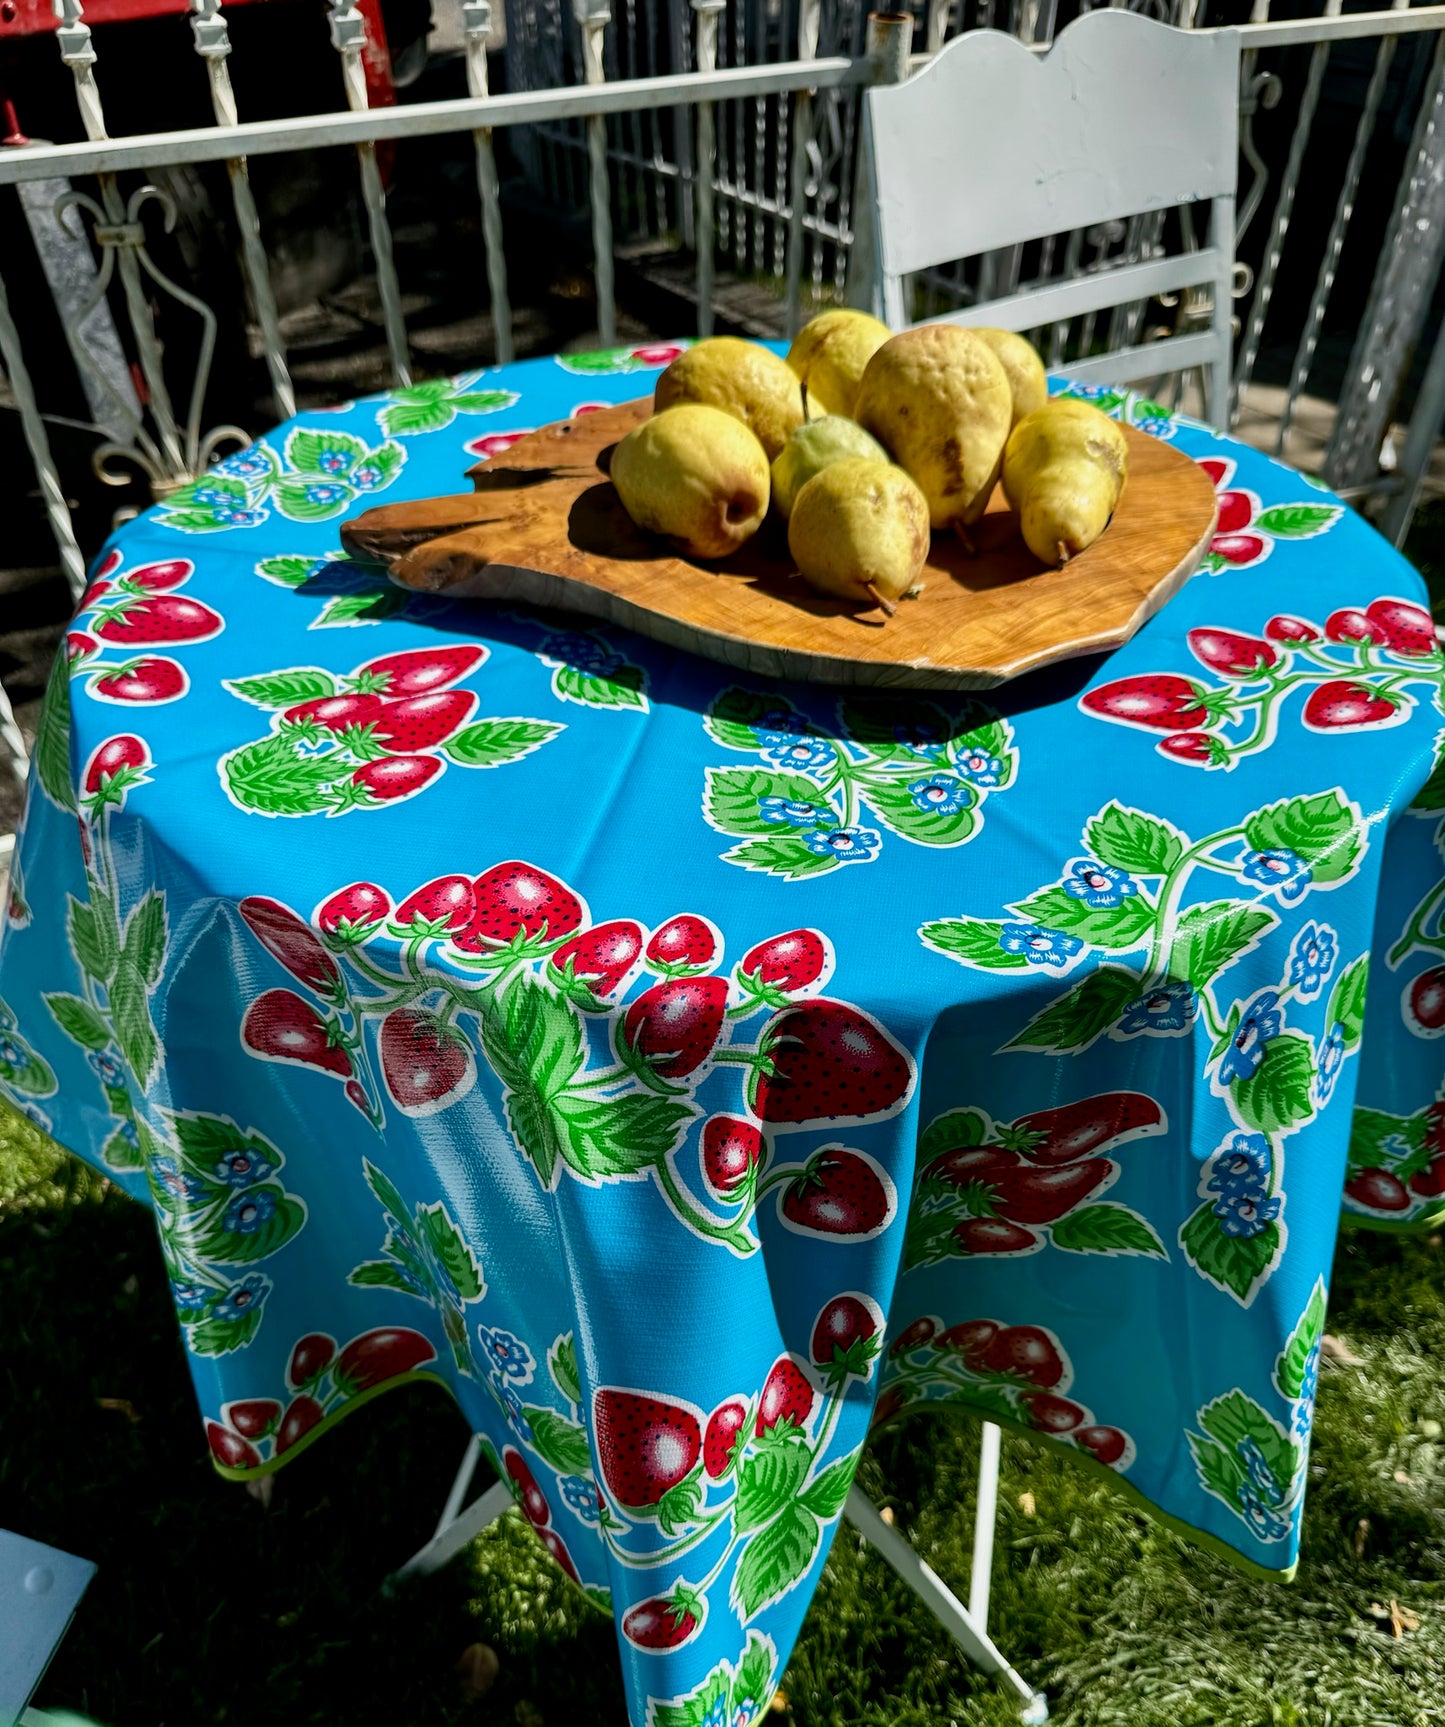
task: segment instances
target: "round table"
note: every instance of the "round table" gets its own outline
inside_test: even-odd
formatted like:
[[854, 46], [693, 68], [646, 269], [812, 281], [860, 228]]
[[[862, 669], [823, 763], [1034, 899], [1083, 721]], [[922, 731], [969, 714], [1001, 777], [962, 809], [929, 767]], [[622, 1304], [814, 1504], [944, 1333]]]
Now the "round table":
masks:
[[672, 346], [541, 360], [302, 415], [118, 532], [101, 558], [49, 690], [0, 958], [0, 1090], [154, 1211], [211, 1452], [237, 1478], [275, 1468], [381, 1390], [427, 1375], [447, 1386], [554, 1558], [615, 1620], [636, 1727], [740, 1727], [760, 1712], [789, 1657], [871, 1421], [938, 1404], [1044, 1434], [1196, 1538], [1272, 1575], [1293, 1569], [1329, 1266], [1341, 1211], [1380, 1227], [1419, 1227], [1445, 1214], [1441, 821], [1441, 661], [1416, 574], [1360, 520], [1300, 474], [1126, 392], [1076, 391], [1204, 462], [1220, 494], [1220, 527], [1202, 571], [1125, 647], [972, 698], [773, 685], [587, 621], [406, 595], [338, 553], [337, 521], [372, 502], [458, 491], [464, 469], [533, 426], [647, 393]]

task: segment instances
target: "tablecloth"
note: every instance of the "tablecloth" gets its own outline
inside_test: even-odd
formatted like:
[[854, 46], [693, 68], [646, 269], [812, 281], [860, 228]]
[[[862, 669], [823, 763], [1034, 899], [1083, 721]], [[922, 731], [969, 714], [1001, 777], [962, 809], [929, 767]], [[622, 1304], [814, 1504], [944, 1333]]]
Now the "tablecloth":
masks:
[[49, 690], [3, 934], [0, 1089], [154, 1211], [211, 1452], [236, 1477], [275, 1467], [384, 1388], [426, 1375], [448, 1386], [557, 1563], [613, 1615], [637, 1727], [746, 1727], [778, 1682], [820, 1571], [870, 1422], [928, 1405], [971, 1410], [1046, 1436], [1202, 1541], [1274, 1575], [1294, 1566], [1329, 1266], [1340, 1215], [1402, 1228], [1445, 1214], [1440, 726], [1441, 661], [1416, 574], [1357, 517], [1302, 475], [1127, 392], [1079, 391], [1204, 463], [1219, 491], [1219, 528], [1202, 570], [1127, 646], [976, 697], [774, 685], [581, 619], [406, 595], [338, 553], [337, 520], [371, 502], [454, 491], [477, 456], [496, 459], [523, 429], [647, 392], [672, 346], [534, 361], [302, 415], [117, 532], [99, 561]]

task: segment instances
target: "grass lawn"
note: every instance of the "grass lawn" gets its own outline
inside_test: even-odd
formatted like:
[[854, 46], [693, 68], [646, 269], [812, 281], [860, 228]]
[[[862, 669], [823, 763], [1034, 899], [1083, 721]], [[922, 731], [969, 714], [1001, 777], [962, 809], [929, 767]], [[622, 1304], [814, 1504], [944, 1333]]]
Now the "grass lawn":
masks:
[[[269, 1510], [210, 1470], [149, 1216], [6, 1112], [0, 1138], [0, 1523], [98, 1561], [100, 1572], [37, 1699], [42, 1707], [77, 1710], [110, 1727], [178, 1727], [225, 1722], [626, 1727], [611, 1623], [581, 1603], [513, 1511], [444, 1571], [388, 1603], [376, 1599], [375, 1582], [428, 1536], [465, 1435], [464, 1423], [444, 1394], [416, 1386], [382, 1399], [279, 1474]], [[1110, 1490], [1042, 1446], [1006, 1440], [994, 1625], [1026, 1675], [1049, 1691], [1057, 1720], [1079, 1727], [1401, 1727], [1445, 1723], [1445, 1395], [1435, 1363], [1445, 1361], [1445, 1242], [1346, 1235], [1337, 1261], [1330, 1329], [1359, 1365], [1325, 1362], [1299, 1581], [1290, 1586], [1249, 1581], [1133, 1513]], [[1017, 1719], [1002, 1695], [963, 1666], [947, 1639], [844, 1525], [784, 1683], [777, 1727], [970, 1727]], [[966, 1588], [977, 1433], [972, 1423], [913, 1418], [874, 1442], [859, 1477], [948, 1581]], [[481, 1701], [462, 1700], [452, 1666], [476, 1640], [496, 1648], [501, 1676]]]

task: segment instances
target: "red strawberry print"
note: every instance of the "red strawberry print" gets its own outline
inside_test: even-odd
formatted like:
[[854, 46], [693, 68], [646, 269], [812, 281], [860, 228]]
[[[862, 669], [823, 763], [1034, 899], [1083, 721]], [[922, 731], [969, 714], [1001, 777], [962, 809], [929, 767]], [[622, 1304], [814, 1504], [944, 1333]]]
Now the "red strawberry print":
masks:
[[225, 1419], [235, 1431], [249, 1440], [267, 1436], [281, 1417], [282, 1407], [280, 1403], [271, 1399], [251, 1399], [228, 1404], [223, 1411]]
[[690, 1474], [697, 1462], [703, 1443], [698, 1413], [690, 1406], [628, 1390], [608, 1387], [595, 1392], [592, 1407], [594, 1440], [603, 1478], [614, 1497], [624, 1506], [635, 1510], [653, 1506]]
[[707, 1120], [702, 1133], [702, 1167], [705, 1183], [714, 1195], [725, 1201], [732, 1198], [745, 1181], [750, 1171], [761, 1164], [766, 1154], [766, 1144], [760, 1131], [750, 1122], [727, 1115], [719, 1115]]
[[335, 1339], [326, 1334], [308, 1334], [297, 1341], [293, 1348], [287, 1370], [287, 1383], [294, 1388], [301, 1387], [319, 1376], [330, 1365], [335, 1353]]
[[123, 553], [117, 548], [113, 548], [105, 554], [98, 564], [94, 573], [94, 581], [113, 575], [120, 567], [123, 561]]
[[298, 1396], [288, 1405], [277, 1432], [274, 1447], [275, 1455], [280, 1456], [292, 1448], [309, 1432], [321, 1422], [324, 1416], [322, 1405], [313, 1397], [304, 1394]]
[[604, 997], [613, 994], [637, 963], [643, 948], [643, 929], [631, 919], [611, 920], [574, 935], [551, 956], [549, 966], [559, 972], [566, 973], [570, 964], [571, 974], [584, 980], [595, 994]]
[[1211, 458], [1198, 459], [1197, 464], [1208, 476], [1213, 486], [1217, 489], [1224, 484], [1233, 472], [1235, 464], [1230, 460]]
[[622, 1633], [636, 1647], [651, 1651], [670, 1650], [681, 1646], [693, 1636], [700, 1626], [704, 1611], [703, 1601], [694, 1592], [680, 1585], [668, 1596], [649, 1599], [629, 1609], [622, 1621]]
[[782, 1009], [766, 1023], [761, 1048], [772, 1063], [772, 1072], [754, 1070], [750, 1083], [753, 1111], [766, 1123], [800, 1123], [820, 1121], [853, 1121], [890, 1113], [909, 1096], [913, 1083], [913, 1066], [906, 1054], [877, 1022], [853, 1006], [821, 997]]
[[1228, 490], [1217, 493], [1218, 518], [1215, 532], [1220, 535], [1234, 534], [1248, 526], [1254, 515], [1253, 500], [1250, 494], [1235, 490]]
[[1408, 986], [1406, 997], [1406, 1020], [1419, 1030], [1432, 1034], [1445, 1030], [1445, 966], [1435, 966], [1421, 974]]
[[541, 1541], [551, 1556], [571, 1581], [580, 1585], [581, 1578], [565, 1544], [555, 1530], [548, 1528], [539, 1532]]
[[1279, 614], [1271, 617], [1264, 626], [1264, 635], [1272, 641], [1288, 644], [1310, 643], [1320, 639], [1321, 632], [1319, 627], [1308, 620], [1287, 614]]
[[811, 1359], [818, 1368], [859, 1372], [859, 1377], [866, 1377], [881, 1327], [881, 1313], [871, 1300], [861, 1295], [848, 1293], [835, 1296], [821, 1309], [815, 1321], [810, 1344]]
[[160, 593], [172, 590], [184, 584], [194, 572], [194, 563], [186, 558], [149, 563], [124, 573], [123, 581], [151, 593]]
[[647, 960], [654, 968], [687, 967], [705, 968], [715, 963], [720, 945], [717, 931], [707, 920], [690, 914], [681, 914], [670, 919], [655, 931], [646, 945], [645, 954]]
[[817, 1151], [782, 1193], [779, 1208], [784, 1221], [798, 1231], [856, 1240], [869, 1238], [883, 1231], [893, 1216], [896, 1202], [893, 1185], [875, 1161], [863, 1153], [838, 1146], [827, 1146]]
[[1208, 767], [1227, 759], [1228, 751], [1222, 740], [1209, 732], [1171, 732], [1156, 743], [1156, 751], [1170, 758]]
[[485, 660], [489, 649], [475, 643], [450, 647], [408, 650], [380, 657], [362, 666], [353, 678], [358, 685], [391, 698], [419, 696], [455, 684]]
[[1324, 632], [1327, 640], [1336, 643], [1356, 643], [1365, 641], [1384, 646], [1387, 639], [1384, 627], [1375, 623], [1365, 612], [1357, 608], [1341, 608], [1330, 614], [1325, 623]]
[[630, 358], [642, 365], [664, 367], [669, 365], [685, 351], [681, 346], [674, 344], [662, 343], [641, 346], [631, 352]]
[[142, 739], [124, 733], [105, 740], [92, 754], [84, 775], [84, 790], [90, 794], [102, 790], [102, 785], [127, 769], [139, 771], [149, 764], [150, 759], [147, 746]]
[[295, 724], [309, 724], [339, 734], [349, 728], [373, 724], [383, 712], [385, 705], [379, 696], [372, 694], [341, 694], [309, 699], [287, 708], [282, 715], [283, 721]]
[[375, 722], [374, 737], [385, 748], [404, 753], [412, 753], [433, 747], [451, 737], [471, 717], [479, 699], [474, 691], [450, 689], [386, 702]]
[[1019, 1152], [996, 1145], [957, 1149], [940, 1155], [925, 1166], [923, 1173], [925, 1178], [958, 1188], [963, 1188], [976, 1183], [991, 1184], [1008, 1171], [1018, 1166], [1021, 1160]]
[[194, 643], [212, 638], [224, 628], [224, 620], [208, 606], [183, 596], [163, 595], [132, 602], [126, 601], [105, 613], [92, 625], [93, 633], [108, 642], [129, 646], [171, 643]]
[[1409, 1190], [1419, 1197], [1436, 1198], [1445, 1193], [1445, 1156], [1437, 1153], [1426, 1168], [1412, 1176], [1409, 1183]]
[[1155, 1100], [1142, 1093], [1119, 1091], [1090, 1096], [1078, 1102], [1037, 1111], [1019, 1118], [1012, 1126], [1017, 1135], [1030, 1136], [1026, 1144], [1021, 1136], [1017, 1142], [1024, 1156], [1031, 1162], [1048, 1165], [1071, 1163], [1101, 1149], [1162, 1133], [1168, 1128], [1166, 1118]]
[[1424, 1145], [1435, 1154], [1445, 1153], [1445, 1103], [1436, 1102], [1427, 1109]]
[[1137, 675], [1111, 681], [1087, 692], [1080, 699], [1081, 707], [1099, 717], [1154, 729], [1176, 731], [1193, 730], [1207, 723], [1209, 715], [1199, 702], [1202, 691], [1194, 682], [1172, 674]]
[[833, 955], [826, 937], [813, 929], [798, 929], [772, 937], [748, 950], [738, 967], [742, 977], [787, 993], [797, 993], [825, 983], [833, 970]]
[[1384, 632], [1386, 644], [1392, 652], [1405, 657], [1434, 657], [1440, 650], [1433, 619], [1428, 611], [1414, 603], [1394, 598], [1383, 598], [1373, 601], [1366, 609], [1366, 617], [1375, 628]]
[[384, 1082], [391, 1097], [404, 1113], [425, 1116], [446, 1107], [471, 1088], [475, 1075], [474, 1059], [465, 1037], [426, 1007], [411, 1006], [394, 1009], [383, 1020], [378, 1044]]
[[703, 1444], [703, 1458], [705, 1471], [710, 1478], [719, 1479], [726, 1475], [733, 1465], [735, 1448], [739, 1434], [746, 1423], [747, 1405], [742, 1398], [732, 1398], [719, 1405], [708, 1419]]
[[532, 939], [559, 940], [574, 933], [585, 921], [583, 906], [574, 893], [553, 876], [528, 863], [514, 860], [497, 864], [474, 879], [475, 912], [471, 925], [456, 941], [457, 946], [469, 952], [480, 952], [488, 945], [503, 946], [523, 934]]
[[210, 1449], [217, 1462], [228, 1468], [249, 1468], [258, 1466], [261, 1461], [260, 1454], [252, 1444], [216, 1421], [208, 1419], [205, 1424], [206, 1437]]
[[435, 1359], [436, 1352], [431, 1343], [418, 1332], [410, 1328], [386, 1327], [371, 1330], [352, 1339], [343, 1349], [334, 1366], [334, 1379], [343, 1396], [349, 1398], [399, 1376], [414, 1371]]
[[240, 914], [262, 945], [294, 976], [323, 995], [339, 995], [342, 985], [337, 966], [308, 925], [284, 904], [263, 896], [248, 896], [239, 903]]
[[122, 703], [157, 704], [173, 701], [185, 695], [189, 686], [188, 676], [177, 662], [163, 657], [142, 657], [94, 678], [89, 693], [98, 698]]
[[1252, 533], [1217, 535], [1210, 541], [1210, 551], [1232, 566], [1240, 567], [1252, 564], [1267, 556], [1274, 542]]
[[1028, 1424], [1038, 1431], [1055, 1434], [1073, 1431], [1085, 1420], [1087, 1411], [1075, 1402], [1046, 1392], [1025, 1395], [1021, 1402]]
[[254, 1000], [247, 1009], [242, 1024], [243, 1045], [264, 1059], [290, 1062], [322, 1069], [347, 1079], [353, 1074], [348, 1051], [330, 1041], [326, 1022], [311, 1004], [286, 989], [270, 989]]
[[906, 1396], [901, 1388], [894, 1386], [883, 1391], [877, 1401], [870, 1422], [870, 1430], [881, 1426], [902, 1410], [906, 1402]]
[[799, 1366], [789, 1356], [782, 1356], [775, 1362], [765, 1382], [760, 1398], [754, 1432], [758, 1438], [781, 1423], [790, 1422], [800, 1428], [804, 1427], [815, 1403], [815, 1390]]
[[1129, 1444], [1127, 1436], [1115, 1427], [1101, 1425], [1091, 1425], [1074, 1430], [1071, 1436], [1074, 1443], [1092, 1454], [1098, 1462], [1110, 1466], [1114, 1465], [1124, 1456]]
[[602, 411], [615, 405], [610, 402], [590, 401], [577, 404], [572, 409], [569, 416], [574, 418], [592, 412]]
[[64, 639], [68, 665], [73, 665], [98, 651], [99, 645], [90, 635], [80, 631], [70, 631]]
[[531, 434], [532, 428], [505, 433], [493, 434], [471, 440], [464, 446], [467, 452], [481, 459], [486, 460], [503, 453], [522, 438]]
[[912, 1321], [889, 1345], [889, 1357], [895, 1358], [921, 1346], [935, 1337], [939, 1328], [936, 1320], [927, 1315]]
[[370, 882], [357, 882], [339, 890], [322, 903], [315, 915], [316, 924], [325, 933], [344, 936], [354, 932], [374, 928], [386, 918], [391, 909], [391, 900], [385, 890]]
[[967, 1254], [990, 1253], [1009, 1253], [1030, 1251], [1041, 1245], [1039, 1238], [1030, 1230], [1001, 1218], [978, 1218], [964, 1218], [953, 1227], [952, 1237], [960, 1252]]
[[710, 1057], [723, 1028], [727, 997], [726, 981], [716, 977], [687, 977], [667, 980], [647, 990], [628, 1007], [621, 1032], [627, 1045], [649, 1060], [655, 1072], [669, 1078], [680, 1078], [694, 1072]]
[[1277, 663], [1279, 654], [1269, 640], [1223, 629], [1200, 627], [1189, 630], [1187, 638], [1190, 649], [1201, 662], [1212, 669], [1230, 675], [1243, 675]]
[[1345, 1184], [1345, 1192], [1356, 1203], [1371, 1210], [1383, 1212], [1397, 1212], [1409, 1209], [1411, 1202], [1407, 1189], [1393, 1172], [1382, 1168], [1368, 1168], [1360, 1172]]
[[1315, 688], [1310, 694], [1303, 711], [1303, 721], [1308, 728], [1321, 731], [1336, 731], [1390, 723], [1403, 716], [1408, 708], [1397, 699], [1381, 694], [1368, 684], [1339, 680], [1331, 680]]
[[377, 802], [397, 801], [413, 796], [431, 782], [443, 769], [445, 764], [438, 757], [421, 755], [390, 757], [366, 763], [351, 776], [351, 782]]
[[84, 591], [76, 610], [76, 616], [98, 605], [104, 595], [112, 591], [113, 583], [107, 580], [96, 580], [89, 584]]
[[939, 1334], [935, 1341], [936, 1348], [959, 1352], [966, 1366], [974, 1371], [983, 1371], [986, 1366], [986, 1355], [988, 1348], [1001, 1329], [997, 1322], [985, 1319], [965, 1322], [952, 1326]]
[[344, 1087], [344, 1094], [349, 1101], [371, 1120], [373, 1114], [367, 1092], [358, 1080], [353, 1079], [347, 1081]]
[[508, 1445], [503, 1451], [503, 1462], [506, 1473], [516, 1487], [518, 1502], [527, 1520], [537, 1529], [541, 1529], [551, 1521], [551, 1510], [547, 1500], [521, 1453]]
[[1115, 1174], [1115, 1165], [1107, 1159], [1090, 1159], [1053, 1168], [1026, 1168], [1004, 1173], [996, 1181], [991, 1196], [993, 1206], [998, 1215], [1020, 1224], [1037, 1226], [1054, 1222], [1098, 1191]]
[[1051, 1390], [1060, 1385], [1065, 1373], [1064, 1362], [1055, 1342], [1043, 1328], [1029, 1325], [1003, 1327], [993, 1339], [985, 1354], [986, 1365], [991, 1372], [1018, 1376], [1045, 1390]]
[[437, 878], [425, 884], [407, 897], [397, 909], [393, 921], [404, 929], [410, 929], [414, 924], [441, 925], [448, 931], [462, 930], [469, 925], [475, 913], [475, 898], [471, 879], [460, 874]]

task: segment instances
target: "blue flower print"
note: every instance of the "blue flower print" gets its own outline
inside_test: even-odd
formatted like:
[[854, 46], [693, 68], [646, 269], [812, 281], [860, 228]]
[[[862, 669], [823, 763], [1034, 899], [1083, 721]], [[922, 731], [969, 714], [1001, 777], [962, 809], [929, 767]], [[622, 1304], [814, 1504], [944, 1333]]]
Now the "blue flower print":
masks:
[[357, 469], [349, 476], [351, 484], [358, 490], [364, 491], [374, 489], [385, 483], [385, 478], [381, 470], [373, 466], [368, 465]]
[[1062, 966], [1082, 950], [1083, 944], [1080, 939], [1063, 932], [1048, 930], [1034, 924], [1009, 923], [1003, 925], [999, 938], [999, 947], [1006, 953], [1023, 955], [1030, 964]]
[[590, 1523], [598, 1521], [599, 1511], [597, 1487], [590, 1479], [578, 1476], [569, 1476], [562, 1480], [561, 1487], [564, 1501], [582, 1521]]
[[698, 1727], [728, 1727], [728, 1699], [725, 1691], [715, 1699], [699, 1722]]
[[1240, 871], [1244, 878], [1261, 884], [1277, 893], [1282, 902], [1291, 903], [1302, 897], [1312, 880], [1312, 868], [1292, 850], [1272, 849], [1263, 851], [1251, 851], [1246, 854]]
[[927, 751], [935, 748], [943, 742], [943, 732], [936, 724], [915, 721], [895, 723], [893, 730], [895, 741], [909, 748], [919, 751]]
[[1082, 860], [1072, 865], [1070, 876], [1063, 881], [1064, 891], [1072, 898], [1080, 900], [1092, 909], [1108, 909], [1118, 906], [1126, 898], [1136, 895], [1138, 891], [1137, 883], [1124, 871], [1088, 860]]
[[276, 1214], [276, 1200], [273, 1193], [261, 1190], [254, 1192], [241, 1192], [231, 1203], [224, 1214], [223, 1227], [227, 1232], [242, 1235], [257, 1234]]
[[267, 1280], [258, 1274], [252, 1274], [230, 1289], [214, 1307], [214, 1318], [225, 1323], [237, 1322], [245, 1318], [252, 1311], [260, 1307], [269, 1287]]
[[1223, 1195], [1212, 1207], [1213, 1213], [1219, 1219], [1222, 1232], [1229, 1237], [1247, 1239], [1257, 1236], [1278, 1217], [1282, 1202], [1278, 1196], [1266, 1198], [1250, 1192]]
[[1263, 991], [1246, 1006], [1235, 1034], [1220, 1063], [1219, 1078], [1224, 1083], [1250, 1078], [1259, 1068], [1264, 1058], [1266, 1044], [1280, 1035], [1283, 1023], [1282, 1013], [1277, 1009], [1278, 991]]
[[913, 804], [922, 812], [949, 815], [968, 809], [974, 801], [972, 790], [963, 782], [946, 774], [911, 782], [907, 788]]
[[1300, 1393], [1295, 1402], [1292, 1425], [1294, 1433], [1302, 1438], [1307, 1437], [1311, 1429], [1314, 1405], [1318, 1384], [1318, 1372], [1321, 1350], [1320, 1342], [1316, 1342], [1306, 1359], [1300, 1375]]
[[545, 657], [558, 660], [578, 670], [595, 671], [611, 656], [605, 644], [594, 638], [578, 632], [558, 632], [550, 635], [543, 641], [540, 651]]
[[234, 504], [234, 494], [221, 488], [212, 486], [198, 486], [190, 493], [188, 501], [199, 505], [223, 508]]
[[269, 1160], [244, 1147], [238, 1147], [226, 1153], [223, 1159], [214, 1166], [215, 1178], [225, 1185], [238, 1189], [250, 1187], [266, 1180], [275, 1172], [275, 1165]]
[[1148, 994], [1135, 999], [1126, 1004], [1117, 1028], [1122, 1036], [1130, 1036], [1148, 1033], [1174, 1034], [1186, 1031], [1194, 1019], [1197, 1011], [1197, 1001], [1193, 988], [1186, 981], [1174, 980], [1159, 984]]
[[127, 1144], [133, 1147], [138, 1146], [139, 1140], [138, 1133], [134, 1121], [128, 1117], [121, 1121], [115, 1131]]
[[489, 1380], [490, 1389], [504, 1410], [509, 1420], [513, 1425], [524, 1429], [528, 1426], [520, 1396], [512, 1387], [499, 1378], [494, 1376]]
[[740, 1704], [735, 1707], [730, 1727], [750, 1727], [754, 1719], [754, 1714], [751, 1708], [745, 1704]]
[[323, 472], [333, 474], [346, 474], [350, 460], [346, 454], [338, 450], [325, 450], [320, 455], [318, 461], [318, 468]]
[[1108, 387], [1101, 385], [1093, 385], [1071, 381], [1061, 394], [1066, 397], [1092, 401], [1097, 401], [1115, 393]]
[[176, 1282], [171, 1285], [173, 1300], [178, 1310], [183, 1313], [202, 1313], [210, 1302], [212, 1292], [204, 1286], [193, 1284]]
[[87, 1058], [89, 1065], [105, 1085], [115, 1088], [123, 1088], [126, 1083], [125, 1069], [116, 1057], [108, 1051], [93, 1051], [88, 1053]]
[[171, 1197], [186, 1202], [193, 1202], [202, 1199], [206, 1192], [205, 1184], [193, 1176], [183, 1172], [174, 1158], [167, 1156], [159, 1156], [151, 1159], [148, 1165], [148, 1172], [154, 1185], [160, 1188]]
[[1205, 1191], [1221, 1194], [1229, 1198], [1244, 1196], [1259, 1198], [1265, 1196], [1272, 1167], [1272, 1152], [1268, 1141], [1262, 1134], [1238, 1132], [1213, 1155]]
[[849, 828], [817, 829], [803, 836], [803, 844], [816, 855], [831, 857], [843, 863], [869, 861], [878, 853], [882, 839], [877, 831], [861, 827]]
[[341, 485], [322, 483], [309, 485], [305, 489], [305, 498], [309, 503], [327, 505], [346, 502], [350, 495], [350, 488]]
[[1168, 416], [1153, 415], [1134, 419], [1132, 423], [1140, 430], [1147, 434], [1163, 441], [1168, 441], [1174, 437], [1176, 429], [1174, 420]]
[[794, 735], [768, 745], [763, 750], [764, 759], [774, 766], [803, 771], [830, 766], [834, 756], [833, 745], [824, 739], [810, 736]]
[[250, 527], [259, 525], [267, 518], [269, 511], [231, 508], [216, 505], [212, 511], [219, 524], [237, 527]]
[[1330, 926], [1311, 922], [1303, 927], [1292, 946], [1289, 963], [1289, 979], [1301, 1001], [1314, 1001], [1333, 969], [1337, 956], [1336, 934]]
[[1317, 1100], [1323, 1105], [1329, 1099], [1345, 1060], [1345, 1037], [1343, 1024], [1335, 1023], [1331, 1028], [1319, 1052], [1318, 1070], [1315, 1087]]
[[956, 770], [974, 785], [984, 788], [998, 787], [1004, 766], [1001, 758], [980, 750], [971, 750], [959, 755], [955, 763]]
[[29, 1121], [47, 1135], [51, 1133], [53, 1124], [48, 1114], [37, 1105], [32, 1102], [17, 1102], [16, 1106]]
[[266, 455], [254, 449], [236, 452], [214, 465], [213, 472], [245, 479], [266, 477], [271, 471], [271, 464]]
[[1289, 1534], [1290, 1522], [1258, 1493], [1251, 1484], [1246, 1482], [1238, 1490], [1241, 1512], [1252, 1533], [1262, 1542], [1271, 1542], [1283, 1539]]
[[535, 1366], [534, 1358], [525, 1343], [507, 1331], [479, 1326], [478, 1333], [494, 1372], [503, 1378], [525, 1383], [531, 1379]]
[[27, 1057], [24, 1049], [16, 1039], [4, 1034], [0, 1034], [0, 1066], [18, 1070], [26, 1065]]
[[1251, 1437], [1247, 1436], [1237, 1441], [1236, 1452], [1247, 1469], [1252, 1486], [1262, 1495], [1277, 1504], [1281, 1496], [1281, 1488], [1257, 1441]]
[[803, 801], [774, 796], [766, 796], [759, 799], [759, 818], [770, 825], [814, 826], [829, 822], [833, 819], [833, 812], [828, 808]]

